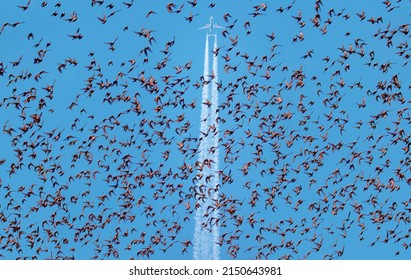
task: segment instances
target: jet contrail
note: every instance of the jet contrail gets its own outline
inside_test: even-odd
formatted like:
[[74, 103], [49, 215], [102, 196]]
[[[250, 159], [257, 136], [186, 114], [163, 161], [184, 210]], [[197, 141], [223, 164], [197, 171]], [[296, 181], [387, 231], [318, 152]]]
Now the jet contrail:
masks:
[[[218, 198], [218, 187], [219, 183], [218, 168], [219, 160], [218, 137], [219, 137], [217, 119], [218, 97], [217, 87], [218, 77], [218, 71], [217, 56], [213, 54], [213, 75], [209, 74], [209, 37], [213, 35], [207, 34], [206, 36], [203, 77], [204, 81], [202, 95], [201, 115], [200, 126], [200, 138], [198, 161], [200, 165], [200, 176], [198, 190], [201, 196], [196, 205], [194, 239], [194, 259], [219, 259], [219, 252], [220, 248], [218, 244], [219, 234], [217, 221], [218, 215], [218, 210], [213, 204]], [[214, 34], [214, 50], [217, 48], [217, 38]], [[210, 84], [211, 86], [211, 97], [210, 94]]]
[[[207, 107], [206, 102], [209, 97], [209, 87], [207, 84], [203, 84], [202, 97], [200, 127], [200, 137], [199, 150], [198, 161], [201, 165], [204, 161], [205, 157], [205, 153], [207, 149], [207, 142], [203, 133], [205, 133], [207, 128], [207, 114], [208, 110]], [[199, 208], [196, 204], [195, 220], [194, 239], [194, 259], [202, 259], [204, 254], [203, 245], [203, 234], [202, 225], [204, 213], [204, 201], [198, 201], [198, 203], [202, 203]], [[203, 77], [205, 81], [209, 75], [209, 54], [208, 33], [206, 36]], [[201, 174], [199, 182], [199, 193], [203, 193], [203, 186], [205, 186], [205, 174]], [[200, 173], [204, 173], [201, 170]]]
[[[217, 43], [217, 36], [215, 33], [214, 37], [213, 68], [213, 79], [211, 87], [211, 111], [210, 118], [212, 123], [210, 127], [214, 127], [214, 131], [210, 131], [212, 139], [212, 146], [215, 151], [211, 153], [212, 159], [212, 174], [213, 176], [211, 180], [212, 188], [214, 189], [213, 194], [213, 200], [217, 201], [218, 197], [219, 179], [218, 173], [219, 169], [219, 149], [218, 145], [219, 137], [219, 131], [217, 119], [218, 115], [218, 56], [216, 55]], [[213, 232], [212, 241], [213, 259], [219, 259], [220, 246], [217, 244], [219, 237], [219, 233], [218, 224], [216, 223], [212, 227], [212, 234]], [[215, 207], [212, 216], [216, 222], [218, 217], [219, 211], [217, 207]]]

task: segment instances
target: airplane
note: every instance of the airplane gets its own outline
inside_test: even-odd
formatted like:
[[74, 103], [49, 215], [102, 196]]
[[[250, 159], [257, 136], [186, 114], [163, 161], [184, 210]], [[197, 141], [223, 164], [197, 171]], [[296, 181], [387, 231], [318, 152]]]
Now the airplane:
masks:
[[214, 28], [218, 28], [223, 29], [224, 27], [217, 25], [219, 24], [214, 23], [213, 17], [210, 17], [210, 23], [198, 29], [209, 29], [209, 32], [212, 34]]

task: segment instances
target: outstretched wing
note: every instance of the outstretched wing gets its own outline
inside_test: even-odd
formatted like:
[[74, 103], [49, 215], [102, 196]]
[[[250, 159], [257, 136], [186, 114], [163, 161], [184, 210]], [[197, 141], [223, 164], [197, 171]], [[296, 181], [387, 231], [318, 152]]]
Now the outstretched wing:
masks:
[[210, 24], [206, 24], [206, 25], [198, 29], [205, 29], [210, 28]]

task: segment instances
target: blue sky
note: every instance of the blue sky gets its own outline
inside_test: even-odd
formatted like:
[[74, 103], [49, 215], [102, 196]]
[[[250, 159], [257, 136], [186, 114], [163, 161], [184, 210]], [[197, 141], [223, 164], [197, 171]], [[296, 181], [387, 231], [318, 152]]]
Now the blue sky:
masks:
[[[193, 211], [196, 202], [191, 193], [196, 170], [182, 179], [184, 163], [195, 166], [200, 123], [201, 89], [193, 86], [202, 80], [205, 30], [198, 31], [211, 17], [228, 32], [225, 38], [219, 29], [219, 75], [223, 88], [219, 94], [220, 106], [219, 116], [226, 121], [220, 122], [220, 170], [232, 176], [234, 182], [221, 185], [220, 194], [237, 202], [235, 215], [244, 217], [244, 223], [237, 228], [229, 212], [230, 202], [219, 210], [224, 225], [219, 232], [227, 239], [233, 235], [232, 244], [223, 241], [220, 258], [230, 259], [230, 245], [239, 245], [237, 259], [255, 259], [260, 251], [273, 260], [289, 255], [294, 259], [322, 259], [328, 255], [341, 259], [408, 259], [411, 255], [402, 243], [409, 244], [408, 225], [398, 217], [409, 218], [406, 202], [409, 198], [410, 169], [407, 163], [408, 111], [399, 118], [399, 110], [408, 110], [409, 81], [408, 47], [401, 48], [410, 37], [400, 31], [400, 26], [409, 23], [410, 2], [393, 3], [388, 9], [381, 1], [350, 1], [325, 3], [318, 12], [321, 28], [328, 27], [325, 34], [313, 26], [315, 1], [297, 1], [287, 10], [292, 1], [279, 1], [259, 10], [264, 15], [252, 16], [260, 1], [214, 1], [215, 7], [209, 7], [211, 1], [203, 1], [194, 7], [184, 1], [176, 2], [172, 14], [165, 8], [169, 1], [136, 2], [129, 8], [120, 2], [91, 6], [91, 1], [61, 1], [61, 7], [55, 7], [56, 1], [49, 1], [45, 7], [33, 1], [25, 12], [18, 8], [23, 2], [2, 1], [0, 5], [0, 24], [23, 22], [15, 27], [6, 25], [0, 35], [0, 59], [6, 72], [0, 79], [1, 92], [0, 125], [6, 129], [13, 127], [16, 132], [0, 134], [1, 152], [0, 176], [2, 183], [0, 208], [5, 218], [1, 224], [4, 247], [1, 252], [5, 259], [36, 256], [42, 258], [73, 257], [77, 259], [114, 259], [116, 251], [120, 259], [147, 258], [138, 253], [151, 246], [153, 259], [192, 259], [192, 246], [183, 254], [183, 242], [193, 239], [194, 215], [185, 209], [188, 204]], [[133, 79], [142, 76], [157, 80], [158, 92], [150, 92]], [[32, 114], [41, 114], [41, 127], [34, 126], [25, 134], [18, 129], [30, 123]], [[62, 205], [39, 206], [40, 201], [55, 199], [59, 189], [63, 199]], [[379, 96], [401, 92], [405, 101], [384, 102]], [[397, 189], [366, 187], [367, 179], [388, 186], [391, 177]], [[255, 162], [255, 153], [259, 144], [263, 151], [259, 162], [251, 164], [247, 175], [240, 170], [248, 162]], [[377, 83], [389, 85], [396, 74], [402, 87], [377, 89]], [[343, 53], [352, 47], [357, 53], [362, 52], [354, 43], [363, 44], [364, 56]], [[19, 164], [18, 151], [22, 151], [21, 168], [9, 176], [12, 164]], [[296, 87], [299, 78], [291, 78], [299, 69], [304, 76], [304, 86]], [[232, 145], [232, 162], [225, 160], [225, 144]], [[388, 48], [380, 30], [392, 35], [392, 46]], [[353, 206], [362, 203], [364, 217], [359, 220]], [[37, 91], [34, 101], [24, 103], [28, 90]], [[89, 77], [94, 77], [91, 94], [84, 91]], [[46, 169], [61, 168], [47, 174], [44, 182], [39, 167]], [[256, 191], [260, 198], [253, 208], [248, 202]], [[10, 238], [18, 239], [22, 251], [6, 242]], [[336, 215], [331, 214], [333, 205], [346, 205]], [[251, 213], [259, 223], [252, 227], [247, 221]], [[100, 88], [99, 83], [113, 83], [117, 76], [118, 85]], [[47, 97], [47, 85], [54, 85], [53, 98]], [[98, 18], [116, 11], [103, 25]], [[75, 41], [70, 38], [78, 29], [83, 38]], [[134, 113], [135, 98], [141, 106], [141, 114]], [[33, 248], [27, 245], [29, 235], [36, 236]], [[74, 11], [79, 15], [75, 22], [66, 21]], [[148, 31], [155, 41], [135, 33]], [[259, 90], [247, 97], [247, 91], [252, 85]], [[373, 24], [367, 20], [381, 16], [383, 21]], [[18, 96], [22, 107], [17, 109], [12, 102]], [[318, 252], [313, 251], [314, 242], [323, 244]], [[380, 224], [372, 222], [375, 215], [382, 215]], [[166, 59], [166, 66], [158, 71], [155, 67]], [[15, 222], [23, 233], [11, 232]], [[174, 41], [167, 54], [162, 52], [170, 41]], [[9, 81], [30, 72], [32, 77]], [[271, 192], [273, 196], [272, 206], [265, 207]], [[397, 168], [405, 175], [401, 181], [395, 173]], [[45, 53], [41, 63], [33, 63], [41, 53]], [[23, 196], [31, 186], [34, 194], [28, 197]], [[191, 69], [175, 70], [191, 62]], [[183, 143], [187, 154], [178, 149], [178, 143]], [[63, 63], [67, 64], [60, 74], [57, 66]], [[318, 205], [319, 211], [309, 209], [309, 204]], [[385, 64], [391, 65], [385, 73], [380, 67]], [[227, 12], [232, 16], [226, 23], [223, 17]], [[187, 132], [177, 133], [185, 124], [188, 128]], [[326, 179], [338, 169], [337, 178]], [[50, 232], [58, 232], [57, 237], [47, 238]], [[340, 142], [342, 146], [340, 150], [330, 148]], [[292, 209], [301, 198], [302, 203], [297, 210]], [[45, 71], [37, 81], [33, 78], [41, 71]], [[375, 129], [368, 124], [375, 116]], [[232, 47], [232, 40], [238, 36], [238, 44]], [[171, 75], [169, 86], [162, 80]], [[184, 18], [194, 14], [191, 24]], [[111, 52], [109, 43], [114, 41], [115, 50]], [[64, 62], [75, 58], [77, 65]], [[305, 38], [292, 40], [302, 32]], [[247, 68], [253, 59], [257, 67]], [[285, 88], [286, 82], [292, 84], [290, 91]], [[39, 108], [41, 98], [47, 107]], [[144, 242], [131, 242], [144, 236]], [[273, 32], [276, 38], [271, 41], [268, 36]], [[11, 65], [21, 57], [21, 62], [16, 66]], [[108, 198], [98, 205], [105, 193]], [[237, 66], [237, 71], [223, 69]], [[154, 216], [146, 215], [150, 207]], [[277, 232], [266, 230], [278, 226]], [[267, 68], [271, 77], [265, 80]], [[79, 237], [74, 233], [83, 227]], [[297, 19], [300, 10], [302, 18], [298, 23]], [[35, 39], [26, 39], [31, 32]], [[162, 112], [154, 111], [161, 104]], [[76, 152], [80, 159], [73, 162]], [[84, 67], [93, 63], [90, 71]], [[114, 98], [110, 105], [106, 97]], [[354, 190], [350, 196], [344, 190]], [[169, 152], [168, 161], [162, 156]], [[359, 236], [362, 225], [366, 230]], [[358, 17], [364, 12], [365, 20]], [[148, 48], [147, 57], [142, 50]], [[336, 256], [343, 249], [344, 255]], [[303, 58], [309, 52], [312, 57]], [[294, 138], [292, 145], [286, 143]]]

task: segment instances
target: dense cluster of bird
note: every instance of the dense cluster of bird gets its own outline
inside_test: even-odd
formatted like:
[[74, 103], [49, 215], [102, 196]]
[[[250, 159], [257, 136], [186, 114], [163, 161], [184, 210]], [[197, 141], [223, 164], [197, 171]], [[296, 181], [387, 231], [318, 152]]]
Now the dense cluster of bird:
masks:
[[[134, 0], [119, 2], [105, 0], [36, 2], [30, 0], [26, 3], [2, 2], [0, 29], [1, 142], [0, 163], [0, 257], [10, 259], [192, 258], [193, 214], [209, 191], [199, 186], [202, 168], [211, 164], [209, 159], [198, 162], [199, 139], [215, 131], [215, 126], [199, 133], [201, 88], [212, 81], [217, 83], [219, 94], [220, 162], [218, 196], [205, 215], [204, 231], [218, 224], [223, 258], [256, 259], [332, 259], [344, 257], [395, 258], [410, 256], [411, 169], [409, 125], [411, 121], [409, 108], [411, 83], [407, 77], [410, 69], [409, 20], [410, 2], [401, 0], [370, 3], [323, 1], [288, 1], [257, 3], [245, 1], [235, 10], [225, 1], [208, 2], [186, 1], [143, 3]], [[221, 71], [218, 81], [202, 76], [203, 41], [193, 42], [185, 32], [196, 32], [211, 15], [225, 28], [218, 31], [220, 46], [212, 51], [220, 58]], [[182, 54], [181, 49], [197, 54], [198, 58]], [[220, 213], [216, 219], [211, 213], [217, 209]], [[210, 147], [209, 154], [215, 153], [217, 147]]]

